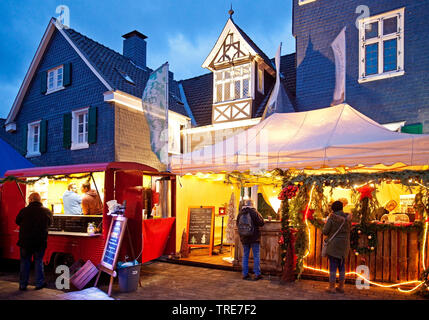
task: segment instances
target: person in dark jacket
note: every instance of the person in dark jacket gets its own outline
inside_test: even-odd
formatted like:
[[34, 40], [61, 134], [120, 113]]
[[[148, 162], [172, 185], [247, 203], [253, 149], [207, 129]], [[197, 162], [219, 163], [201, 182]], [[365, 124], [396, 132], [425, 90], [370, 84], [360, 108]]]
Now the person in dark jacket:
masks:
[[19, 227], [19, 239], [17, 244], [20, 248], [20, 281], [19, 290], [26, 290], [28, 284], [31, 260], [33, 256], [35, 262], [36, 282], [36, 291], [46, 286], [44, 278], [43, 257], [47, 246], [48, 228], [53, 223], [53, 216], [51, 211], [43, 206], [41, 202], [41, 196], [37, 193], [32, 193], [29, 197], [29, 205], [21, 210], [20, 211], [16, 218], [16, 223]]
[[[345, 259], [348, 255], [350, 247], [351, 214], [347, 214], [343, 212], [343, 203], [340, 201], [335, 201], [331, 206], [333, 213], [330, 214], [322, 231], [322, 233], [331, 239], [327, 246], [327, 250], [326, 250], [329, 261], [329, 271], [330, 271], [328, 292], [331, 293], [339, 292], [344, 294], [345, 270]], [[339, 272], [339, 284], [338, 288], [335, 288], [336, 276], [337, 268]], [[331, 238], [335, 233], [335, 237]]]
[[248, 273], [248, 264], [250, 252], [250, 248], [252, 250], [254, 263], [253, 264], [254, 276], [255, 274], [254, 280], [262, 279], [260, 268], [260, 234], [259, 227], [264, 226], [264, 220], [261, 214], [254, 208], [252, 200], [243, 200], [240, 204], [241, 209], [239, 211], [236, 222], [237, 226], [239, 225], [240, 217], [245, 214], [250, 214], [254, 227], [254, 231], [252, 235], [245, 237], [240, 235], [240, 239], [243, 247], [242, 274], [244, 280], [252, 280]]

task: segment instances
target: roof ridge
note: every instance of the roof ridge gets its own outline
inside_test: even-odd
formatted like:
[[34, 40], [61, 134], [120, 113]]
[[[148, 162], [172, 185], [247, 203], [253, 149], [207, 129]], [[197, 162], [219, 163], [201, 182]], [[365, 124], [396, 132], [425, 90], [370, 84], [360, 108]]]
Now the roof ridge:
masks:
[[88, 40], [91, 41], [97, 45], [98, 45], [112, 52], [126, 60], [131, 61], [131, 59], [127, 57], [115, 50], [87, 36], [76, 30], [72, 28], [65, 29], [68, 31], [70, 30], [70, 31], [74, 32], [80, 36], [83, 37]]
[[213, 72], [210, 72], [197, 76], [185, 79], [182, 79], [176, 82], [180, 83], [184, 81], [192, 80], [195, 79], [209, 75], [214, 73]]

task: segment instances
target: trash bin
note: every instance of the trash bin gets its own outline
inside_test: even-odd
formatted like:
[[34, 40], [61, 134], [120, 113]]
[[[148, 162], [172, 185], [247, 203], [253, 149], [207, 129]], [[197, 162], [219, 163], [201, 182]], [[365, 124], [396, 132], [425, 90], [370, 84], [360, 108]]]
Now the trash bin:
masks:
[[117, 269], [119, 281], [119, 287], [121, 292], [129, 292], [136, 291], [139, 283], [141, 264], [134, 264], [136, 265], [127, 266], [123, 266]]

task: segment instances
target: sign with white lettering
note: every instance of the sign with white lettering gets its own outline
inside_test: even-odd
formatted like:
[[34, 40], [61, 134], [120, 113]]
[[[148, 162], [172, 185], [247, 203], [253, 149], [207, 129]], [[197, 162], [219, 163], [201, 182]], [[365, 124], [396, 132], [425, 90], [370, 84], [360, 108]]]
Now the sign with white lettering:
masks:
[[102, 258], [101, 265], [108, 269], [113, 271], [115, 269], [122, 240], [126, 227], [127, 222], [127, 218], [122, 216], [116, 216], [118, 217], [113, 217], [107, 238]]
[[208, 247], [210, 256], [212, 253], [213, 248], [214, 228], [214, 219], [215, 207], [190, 207], [188, 210], [187, 237], [188, 236], [187, 242], [190, 247]]

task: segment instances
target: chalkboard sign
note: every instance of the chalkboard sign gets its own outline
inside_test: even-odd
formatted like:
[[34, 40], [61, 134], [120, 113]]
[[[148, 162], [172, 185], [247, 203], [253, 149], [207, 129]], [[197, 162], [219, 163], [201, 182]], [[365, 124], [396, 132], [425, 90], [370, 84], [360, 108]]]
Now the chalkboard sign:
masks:
[[102, 258], [101, 265], [110, 270], [114, 270], [115, 268], [124, 233], [126, 228], [127, 218], [122, 216], [116, 216], [118, 217], [113, 217], [107, 238]]
[[212, 254], [214, 233], [214, 217], [215, 207], [189, 207], [188, 212], [187, 236], [188, 236], [187, 242], [189, 247], [209, 247], [209, 251], [210, 255]]

